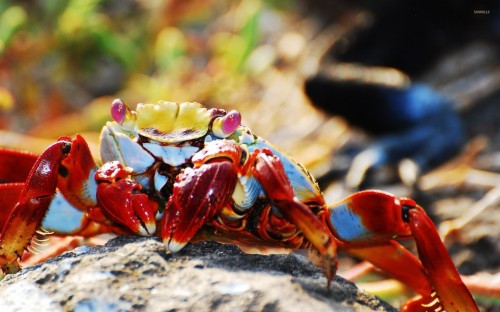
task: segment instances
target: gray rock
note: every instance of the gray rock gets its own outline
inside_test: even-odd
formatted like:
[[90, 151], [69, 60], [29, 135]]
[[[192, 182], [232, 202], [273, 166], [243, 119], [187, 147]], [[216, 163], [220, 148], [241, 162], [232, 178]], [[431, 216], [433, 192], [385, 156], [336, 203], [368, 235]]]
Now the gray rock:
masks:
[[287, 255], [258, 255], [244, 254], [237, 247], [210, 242], [206, 242], [189, 245], [178, 254], [168, 254], [163, 244], [156, 239], [132, 237], [119, 237], [100, 247], [81, 247], [35, 266], [24, 269], [16, 274], [10, 275], [0, 282], [0, 311], [156, 311], [377, 311], [398, 311], [382, 301], [358, 290], [355, 285], [339, 277], [334, 280], [330, 289], [326, 289], [326, 281], [321, 271], [302, 256], [293, 254]]

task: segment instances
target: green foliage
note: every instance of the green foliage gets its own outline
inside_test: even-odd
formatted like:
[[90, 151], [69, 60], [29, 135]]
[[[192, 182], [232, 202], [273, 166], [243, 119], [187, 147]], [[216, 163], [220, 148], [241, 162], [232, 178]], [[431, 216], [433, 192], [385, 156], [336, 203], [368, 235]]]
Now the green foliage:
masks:
[[[194, 100], [210, 104], [226, 97], [235, 97], [234, 90], [246, 95], [255, 93], [252, 89], [258, 81], [253, 80], [255, 74], [271, 64], [273, 53], [265, 49], [259, 49], [265, 42], [261, 28], [261, 17], [264, 12], [278, 17], [279, 11], [288, 8], [280, 3], [280, 9], [273, 1], [255, 0], [227, 1], [203, 0], [184, 1], [126, 0], [56, 0], [28, 2], [5, 1], [0, 4], [0, 65], [5, 73], [0, 78], [0, 88], [10, 104], [0, 106], [0, 113], [10, 111], [5, 119], [0, 115], [0, 127], [22, 130], [69, 111], [77, 110], [99, 96], [122, 96], [130, 101], [156, 101], [160, 98], [177, 101]], [[256, 66], [255, 60], [265, 59], [266, 63]]]
[[11, 6], [1, 10], [0, 21], [0, 56], [8, 46], [13, 35], [26, 23], [27, 17], [26, 13], [22, 7], [18, 6]]

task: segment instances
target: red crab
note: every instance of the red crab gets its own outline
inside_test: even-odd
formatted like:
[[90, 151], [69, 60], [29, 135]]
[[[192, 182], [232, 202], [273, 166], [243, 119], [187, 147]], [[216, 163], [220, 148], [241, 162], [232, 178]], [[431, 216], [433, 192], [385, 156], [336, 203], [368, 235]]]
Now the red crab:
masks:
[[[75, 139], [63, 137], [46, 149], [40, 156], [9, 150], [0, 150], [0, 197], [2, 204], [0, 212], [0, 265], [6, 274], [19, 270], [18, 260], [40, 227], [60, 235], [92, 236], [102, 233], [141, 235], [158, 235], [172, 252], [178, 251], [189, 242], [208, 239], [253, 248], [313, 249], [321, 255], [323, 268], [329, 284], [337, 270], [336, 256], [337, 248], [369, 261], [411, 287], [421, 295], [403, 307], [408, 311], [478, 311], [476, 304], [457, 272], [434, 226], [422, 208], [411, 199], [401, 198], [376, 190], [359, 192], [337, 203], [327, 205], [313, 177], [298, 163], [241, 124], [239, 112], [207, 108], [197, 103], [177, 103], [139, 104], [133, 112], [120, 100], [115, 100], [110, 109], [115, 122], [108, 122], [102, 130], [100, 148], [102, 165], [96, 165], [85, 140], [78, 134]], [[397, 242], [412, 237], [416, 240], [420, 260]]]

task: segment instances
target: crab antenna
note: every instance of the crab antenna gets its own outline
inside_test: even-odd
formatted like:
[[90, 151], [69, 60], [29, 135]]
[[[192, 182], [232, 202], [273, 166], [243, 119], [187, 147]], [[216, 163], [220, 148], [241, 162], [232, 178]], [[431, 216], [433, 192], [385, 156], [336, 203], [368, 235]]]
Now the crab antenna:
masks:
[[233, 110], [229, 112], [224, 116], [216, 118], [213, 123], [212, 130], [216, 136], [223, 138], [227, 137], [233, 133], [237, 129], [241, 122], [241, 115], [237, 110]]
[[123, 126], [126, 126], [130, 121], [134, 121], [135, 117], [133, 113], [127, 105], [120, 99], [116, 99], [112, 102], [111, 107], [111, 114], [113, 119], [119, 124]]

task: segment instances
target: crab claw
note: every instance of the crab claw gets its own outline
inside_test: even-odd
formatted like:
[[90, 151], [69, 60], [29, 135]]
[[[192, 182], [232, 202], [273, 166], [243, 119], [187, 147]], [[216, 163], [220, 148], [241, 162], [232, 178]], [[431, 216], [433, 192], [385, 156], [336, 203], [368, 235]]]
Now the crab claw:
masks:
[[98, 201], [103, 211], [111, 220], [125, 227], [134, 233], [144, 236], [149, 236], [154, 234], [156, 230], [156, 214], [158, 210], [158, 204], [152, 200], [145, 194], [141, 192], [142, 186], [125, 178], [130, 174], [119, 162], [109, 162], [102, 166], [96, 173], [96, 180], [98, 181], [97, 194]]
[[236, 172], [233, 165], [230, 161], [222, 160], [207, 164], [195, 169], [188, 168], [184, 170], [179, 179], [174, 186], [174, 192], [167, 204], [162, 220], [162, 239], [171, 252], [176, 252], [183, 248], [203, 225], [213, 219], [226, 202], [230, 199], [236, 183]]
[[[18, 270], [17, 258], [21, 256], [43, 219], [55, 192], [58, 178], [58, 170], [62, 161], [67, 157], [72, 143], [63, 139], [50, 146], [38, 157], [31, 170], [26, 181], [19, 192], [19, 188], [15, 191], [20, 193], [19, 197], [3, 227], [0, 237], [0, 267], [5, 272], [11, 273]], [[2, 204], [7, 205], [4, 201]]]
[[162, 218], [161, 235], [163, 241], [171, 252], [175, 252], [183, 248], [195, 235], [202, 226], [213, 219], [218, 212], [230, 201], [236, 184], [238, 172], [237, 167], [241, 159], [242, 151], [237, 145], [225, 140], [217, 140], [209, 143], [199, 152], [192, 157], [194, 167], [184, 169], [182, 173], [177, 176], [172, 195], [169, 200]]

